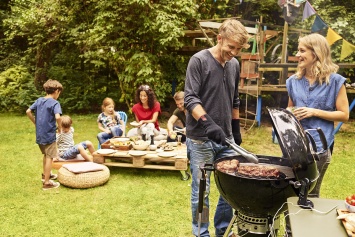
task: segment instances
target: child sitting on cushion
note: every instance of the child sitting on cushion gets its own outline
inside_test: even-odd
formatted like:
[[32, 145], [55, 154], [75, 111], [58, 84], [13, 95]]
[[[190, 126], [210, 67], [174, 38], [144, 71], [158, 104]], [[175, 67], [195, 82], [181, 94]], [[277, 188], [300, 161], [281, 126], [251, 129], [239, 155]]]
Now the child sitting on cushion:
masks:
[[56, 138], [60, 158], [64, 159], [65, 160], [75, 159], [79, 153], [85, 160], [89, 161], [93, 161], [93, 157], [86, 152], [86, 149], [88, 149], [92, 155], [95, 151], [95, 150], [92, 143], [91, 142], [87, 140], [75, 145], [73, 136], [74, 132], [74, 128], [72, 126], [72, 119], [68, 116], [65, 115], [61, 117], [61, 121], [62, 133], [57, 133]]

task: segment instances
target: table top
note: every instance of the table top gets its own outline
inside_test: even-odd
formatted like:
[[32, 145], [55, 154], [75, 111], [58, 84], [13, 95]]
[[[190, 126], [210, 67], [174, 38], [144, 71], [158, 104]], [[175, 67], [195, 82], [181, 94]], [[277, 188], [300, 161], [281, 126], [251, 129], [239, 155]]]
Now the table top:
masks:
[[[151, 158], [162, 158], [167, 159], [171, 158], [176, 159], [187, 159], [187, 152], [186, 145], [182, 144], [177, 146], [171, 151], [166, 151], [160, 152], [156, 150], [157, 151], [150, 151], [149, 149], [144, 151], [138, 151], [133, 149], [129, 150], [117, 150], [113, 153], [107, 154], [99, 154], [97, 151], [93, 154], [97, 155], [101, 155], [107, 157], [125, 158], [135, 156], [130, 153], [131, 152], [144, 152], [144, 155], [138, 157]], [[170, 157], [169, 154], [173, 154]]]
[[341, 221], [337, 219], [337, 213], [336, 209], [345, 209], [344, 200], [337, 200], [317, 198], [308, 198], [313, 202], [314, 206], [314, 210], [304, 209], [297, 206], [298, 197], [291, 197], [287, 199], [288, 203], [288, 209], [292, 234], [293, 237], [313, 237], [317, 236], [346, 237], [348, 236], [346, 231]]

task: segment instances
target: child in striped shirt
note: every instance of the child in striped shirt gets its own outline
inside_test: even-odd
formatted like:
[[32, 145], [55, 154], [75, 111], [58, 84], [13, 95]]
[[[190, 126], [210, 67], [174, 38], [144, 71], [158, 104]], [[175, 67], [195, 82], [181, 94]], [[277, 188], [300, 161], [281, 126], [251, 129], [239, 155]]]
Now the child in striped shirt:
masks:
[[91, 142], [87, 140], [75, 145], [73, 136], [74, 134], [74, 129], [72, 126], [72, 120], [69, 116], [65, 115], [61, 117], [61, 121], [62, 133], [57, 133], [56, 139], [60, 158], [64, 159], [65, 160], [75, 159], [79, 153], [85, 160], [89, 161], [93, 161], [93, 157], [86, 152], [87, 148], [92, 155], [95, 151], [92, 142]]

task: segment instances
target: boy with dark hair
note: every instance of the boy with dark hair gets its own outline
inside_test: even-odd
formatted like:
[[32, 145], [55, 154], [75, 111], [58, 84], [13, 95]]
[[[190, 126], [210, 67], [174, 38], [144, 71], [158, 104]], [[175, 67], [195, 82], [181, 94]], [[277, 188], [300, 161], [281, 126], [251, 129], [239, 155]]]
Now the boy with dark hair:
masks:
[[[58, 158], [58, 151], [56, 141], [56, 124], [58, 124], [58, 131], [61, 132], [61, 117], [62, 112], [60, 104], [57, 100], [59, 96], [63, 89], [62, 85], [58, 81], [49, 79], [43, 86], [46, 93], [45, 97], [38, 98], [26, 111], [26, 113], [30, 120], [35, 124], [36, 130], [36, 141], [43, 155], [43, 170], [42, 177], [43, 185], [42, 189], [47, 190], [60, 187], [60, 183], [52, 181], [52, 180], [57, 178], [57, 175], [51, 174], [52, 164], [53, 158]], [[33, 110], [34, 116], [32, 113]]]

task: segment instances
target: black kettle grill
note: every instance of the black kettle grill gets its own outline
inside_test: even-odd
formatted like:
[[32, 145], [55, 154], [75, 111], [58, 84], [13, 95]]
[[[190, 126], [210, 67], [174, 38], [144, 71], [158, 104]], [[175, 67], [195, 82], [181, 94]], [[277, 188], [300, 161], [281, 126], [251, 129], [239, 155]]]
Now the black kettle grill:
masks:
[[[252, 165], [246, 158], [241, 155], [230, 157], [225, 157], [217, 160], [212, 164], [206, 164], [205, 167], [201, 167], [201, 171], [205, 174], [205, 170], [214, 171], [214, 176], [217, 187], [220, 193], [223, 197], [236, 211], [235, 217], [239, 233], [244, 232], [243, 236], [268, 236], [270, 232], [270, 226], [273, 225], [276, 230], [279, 223], [279, 214], [286, 210], [286, 205], [282, 205], [287, 201], [288, 197], [295, 196], [299, 196], [298, 204], [306, 208], [310, 208], [314, 206], [307, 198], [308, 193], [314, 188], [319, 174], [317, 168], [315, 160], [318, 159], [315, 143], [311, 135], [306, 131], [304, 131], [299, 122], [290, 111], [279, 108], [268, 108], [272, 123], [282, 151], [282, 157], [277, 157], [262, 155], [257, 155], [258, 159], [258, 165], [261, 165], [277, 167], [283, 175], [277, 178], [269, 177], [253, 177], [237, 174], [239, 173], [231, 174], [217, 169], [218, 163], [227, 160], [237, 159], [241, 165], [248, 163]], [[322, 131], [318, 129], [323, 144], [327, 144]]]

